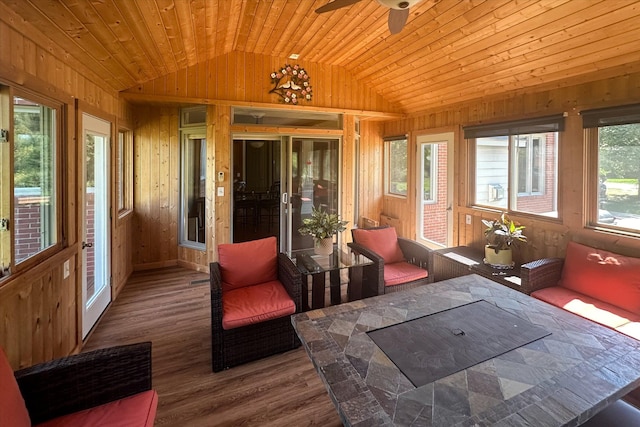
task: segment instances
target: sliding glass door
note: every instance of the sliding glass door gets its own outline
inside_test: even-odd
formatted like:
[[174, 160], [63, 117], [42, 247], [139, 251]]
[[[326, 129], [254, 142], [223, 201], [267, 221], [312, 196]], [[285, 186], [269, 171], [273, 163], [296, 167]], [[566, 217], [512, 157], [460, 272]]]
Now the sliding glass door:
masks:
[[270, 236], [277, 236], [281, 251], [287, 251], [313, 247], [313, 242], [310, 236], [302, 236], [298, 231], [302, 224], [302, 220], [310, 215], [313, 207], [336, 213], [338, 212], [339, 140], [322, 138], [266, 135], [257, 136], [245, 135], [235, 135], [233, 142], [233, 175], [232, 238], [235, 243]]

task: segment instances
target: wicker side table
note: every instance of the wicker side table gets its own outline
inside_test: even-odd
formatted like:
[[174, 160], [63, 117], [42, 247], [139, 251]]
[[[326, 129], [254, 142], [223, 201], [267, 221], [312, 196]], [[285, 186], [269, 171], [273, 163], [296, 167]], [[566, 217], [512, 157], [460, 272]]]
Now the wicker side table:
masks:
[[441, 281], [456, 277], [472, 274], [478, 274], [503, 285], [519, 291], [524, 292], [521, 286], [521, 272], [520, 266], [515, 266], [511, 269], [498, 269], [484, 263], [482, 254], [473, 248], [464, 246], [449, 248], [433, 251], [433, 267], [434, 281]]

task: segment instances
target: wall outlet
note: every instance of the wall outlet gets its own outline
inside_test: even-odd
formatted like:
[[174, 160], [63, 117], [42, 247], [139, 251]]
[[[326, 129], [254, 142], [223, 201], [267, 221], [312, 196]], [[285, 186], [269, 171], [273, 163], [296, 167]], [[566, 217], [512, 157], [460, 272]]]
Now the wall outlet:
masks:
[[63, 269], [63, 278], [68, 278], [70, 274], [70, 269], [69, 260], [68, 260], [64, 262]]
[[472, 223], [472, 215], [468, 214], [466, 216], [466, 223], [467, 225], [471, 225]]

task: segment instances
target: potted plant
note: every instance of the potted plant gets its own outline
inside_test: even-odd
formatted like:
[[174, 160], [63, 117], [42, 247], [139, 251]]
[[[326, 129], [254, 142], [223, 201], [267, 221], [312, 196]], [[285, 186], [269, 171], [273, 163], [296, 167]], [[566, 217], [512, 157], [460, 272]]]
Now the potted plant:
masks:
[[330, 214], [324, 210], [313, 207], [311, 217], [303, 219], [303, 226], [298, 231], [303, 235], [311, 235], [314, 239], [314, 249], [317, 254], [330, 254], [333, 250], [333, 236], [339, 232], [346, 230], [347, 221], [342, 221], [337, 214]]
[[526, 242], [527, 238], [523, 233], [525, 226], [518, 225], [505, 214], [507, 213], [502, 213], [499, 219], [491, 221], [487, 220], [482, 220], [483, 224], [487, 227], [484, 233], [488, 243], [485, 247], [485, 262], [495, 267], [510, 267], [513, 265], [512, 256], [512, 244], [519, 242]]

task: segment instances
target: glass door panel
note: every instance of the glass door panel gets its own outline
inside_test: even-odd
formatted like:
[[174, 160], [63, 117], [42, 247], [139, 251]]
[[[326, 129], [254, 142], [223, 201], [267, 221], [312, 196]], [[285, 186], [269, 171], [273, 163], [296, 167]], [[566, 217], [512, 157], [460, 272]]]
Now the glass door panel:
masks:
[[450, 174], [452, 170], [449, 166], [451, 155], [449, 151], [453, 144], [453, 133], [429, 135], [418, 136], [418, 163], [417, 186], [418, 190], [417, 205], [417, 240], [432, 247], [447, 247], [452, 238], [451, 215], [451, 196], [452, 192]]
[[84, 161], [82, 169], [83, 185], [82, 222], [82, 262], [83, 284], [83, 338], [87, 335], [111, 300], [109, 250], [110, 246], [109, 223], [109, 188], [108, 184], [110, 123], [85, 114], [83, 118], [83, 143], [82, 150]]
[[339, 139], [299, 138], [294, 137], [291, 142], [290, 163], [291, 190], [289, 196], [291, 207], [290, 223], [291, 237], [290, 244], [287, 249], [294, 250], [313, 248], [313, 241], [311, 236], [303, 236], [298, 231], [304, 219], [310, 216], [313, 208], [324, 210], [331, 213], [339, 213], [338, 204], [339, 185], [338, 181]]

